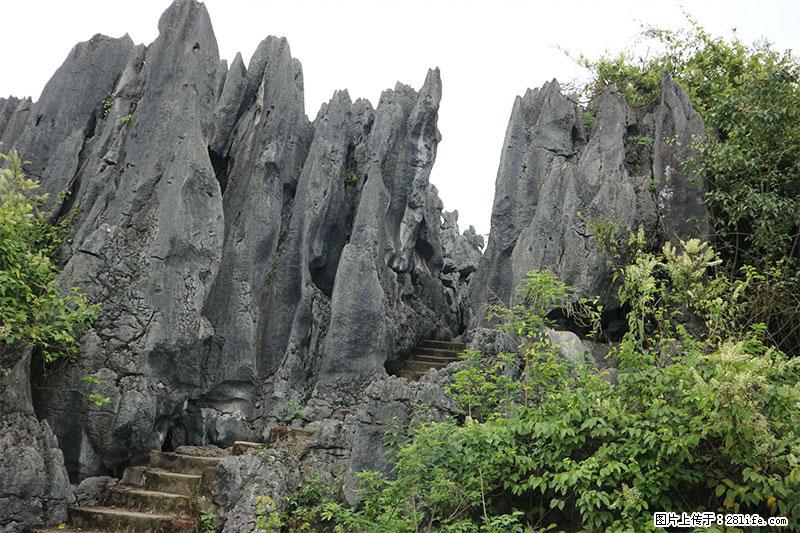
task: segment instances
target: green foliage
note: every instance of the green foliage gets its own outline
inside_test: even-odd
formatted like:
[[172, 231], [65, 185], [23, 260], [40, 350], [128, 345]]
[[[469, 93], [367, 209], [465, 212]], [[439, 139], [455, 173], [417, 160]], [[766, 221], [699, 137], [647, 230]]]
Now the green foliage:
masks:
[[256, 530], [266, 532], [279, 531], [283, 525], [283, 519], [280, 512], [277, 509], [274, 500], [269, 496], [260, 495], [255, 498], [255, 503]]
[[595, 61], [582, 57], [578, 61], [592, 71], [592, 80], [584, 89], [584, 97], [591, 101], [606, 87], [614, 86], [635, 106], [658, 100], [663, 75], [669, 75], [683, 86], [707, 127], [708, 137], [696, 142], [697, 156], [686, 163], [692, 172], [705, 178], [707, 190], [706, 202], [713, 214], [715, 245], [724, 259], [730, 274], [737, 277], [742, 266], [750, 265], [762, 271], [771, 271], [780, 264], [780, 284], [774, 286], [771, 296], [757, 301], [758, 307], [749, 311], [766, 323], [772, 339], [789, 352], [800, 352], [800, 234], [800, 112], [800, 62], [789, 52], [778, 52], [766, 40], [747, 45], [735, 36], [728, 38], [713, 37], [690, 18], [691, 29], [679, 32], [648, 27], [641, 37], [653, 41], [660, 52], [644, 57], [628, 53], [603, 57]]
[[584, 95], [593, 98], [607, 87], [613, 87], [618, 91], [623, 94], [631, 105], [636, 107], [646, 105], [655, 101], [660, 96], [661, 78], [660, 68], [653, 68], [651, 64], [652, 60], [641, 60], [623, 52], [618, 55], [602, 57], [595, 62], [583, 56], [578, 57], [578, 63], [592, 71], [593, 79], [584, 89]]
[[111, 402], [111, 398], [101, 395], [94, 393], [89, 393], [87, 397], [88, 400], [98, 407], [101, 407]]
[[354, 169], [348, 169], [345, 174], [344, 180], [346, 185], [355, 186], [360, 182], [360, 178], [357, 173]]
[[584, 131], [588, 134], [590, 133], [596, 121], [596, 115], [591, 110], [587, 109], [581, 109], [580, 114], [583, 127]]
[[304, 409], [302, 405], [298, 401], [291, 399], [287, 402], [287, 406], [290, 410], [289, 416], [289, 420], [293, 420], [301, 417]]
[[201, 510], [200, 515], [200, 524], [202, 533], [212, 533], [216, 530], [214, 524], [216, 519], [216, 515], [213, 508], [209, 507]]
[[57, 284], [58, 268], [57, 252], [70, 220], [64, 220], [53, 225], [41, 209], [46, 197], [36, 194], [37, 184], [24, 175], [19, 155], [15, 152], [9, 155], [0, 154], [0, 158], [8, 166], [0, 169], [0, 339], [7, 344], [29, 343], [42, 352], [46, 362], [52, 362], [60, 358], [74, 356], [78, 351], [80, 334], [88, 328], [96, 316], [98, 307], [88, 304], [84, 296], [74, 289], [65, 293]]
[[131, 121], [133, 117], [133, 113], [130, 113], [120, 118], [120, 120], [124, 125], [128, 125]]
[[554, 303], [569, 299], [570, 290], [547, 273], [531, 273], [523, 290], [527, 303], [506, 311], [504, 328], [521, 335], [520, 356], [509, 354], [486, 360], [474, 351], [463, 356], [468, 364], [456, 374], [450, 393], [464, 411], [463, 418], [425, 422], [413, 428], [408, 442], [397, 449], [392, 479], [374, 472], [361, 472], [362, 506], [352, 510], [329, 495], [299, 508], [314, 518], [305, 523], [339, 531], [526, 531], [559, 528], [588, 531], [651, 531], [653, 511], [741, 513], [788, 516], [791, 524], [800, 521], [800, 362], [761, 342], [762, 326], [743, 330], [735, 317], [740, 299], [747, 299], [760, 273], [733, 280], [719, 270], [720, 256], [706, 243], [695, 241], [666, 246], [657, 254], [638, 248], [640, 234], [633, 234], [630, 261], [616, 265], [620, 299], [628, 309], [626, 334], [609, 355], [618, 365], [615, 377], [593, 367], [568, 365], [545, 341], [546, 314]]
[[107, 117], [110, 111], [113, 106], [116, 96], [111, 92], [104, 97], [102, 104], [102, 114], [103, 118]]

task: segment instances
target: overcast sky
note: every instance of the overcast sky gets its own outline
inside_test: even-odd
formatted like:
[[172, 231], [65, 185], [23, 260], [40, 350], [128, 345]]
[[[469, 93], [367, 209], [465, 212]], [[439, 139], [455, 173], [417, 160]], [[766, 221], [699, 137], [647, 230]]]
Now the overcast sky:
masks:
[[[230, 61], [239, 50], [247, 63], [258, 42], [268, 35], [287, 36], [294, 56], [303, 63], [307, 115], [313, 120], [321, 104], [329, 99], [335, 89], [347, 88], [352, 98], [365, 97], [376, 104], [381, 91], [400, 81], [419, 88], [429, 67], [441, 67], [444, 92], [438, 122], [443, 137], [431, 180], [438, 188], [447, 210], [459, 209], [462, 230], [473, 223], [480, 233], [488, 233], [496, 172], [505, 131], [514, 97], [554, 77], [566, 82], [586, 75], [558, 47], [595, 58], [607, 50], [616, 52], [631, 46], [641, 23], [672, 27], [684, 24], [678, 1], [534, 1], [406, 0], [400, 1], [354, 0], [206, 0], [222, 57]], [[3, 0], [0, 45], [3, 61], [0, 94], [37, 97], [44, 85], [76, 42], [87, 40], [97, 32], [117, 37], [129, 33], [135, 42], [150, 43], [157, 35], [157, 19], [170, 0]], [[694, 0], [681, 4], [713, 34], [728, 34], [733, 27], [744, 40], [766, 37], [782, 49], [800, 50], [800, 3], [794, 1]]]

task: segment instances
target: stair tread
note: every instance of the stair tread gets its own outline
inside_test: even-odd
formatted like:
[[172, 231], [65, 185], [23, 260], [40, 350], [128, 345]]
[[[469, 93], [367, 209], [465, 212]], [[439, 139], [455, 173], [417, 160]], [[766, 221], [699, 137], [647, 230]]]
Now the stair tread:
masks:
[[176, 477], [184, 479], [193, 479], [200, 480], [202, 476], [198, 474], [188, 474], [177, 472], [172, 471], [161, 468], [155, 467], [145, 467], [143, 471], [150, 473], [154, 473], [158, 475], [163, 475], [172, 477]]
[[460, 361], [460, 359], [456, 358], [426, 358], [426, 356], [418, 354], [412, 354], [406, 362], [415, 362], [435, 364], [447, 364]]
[[221, 458], [222, 457], [218, 457], [195, 455], [191, 455], [183, 454], [172, 452], [164, 452], [153, 450], [149, 452], [151, 456], [161, 456], [165, 457], [191, 461], [204, 462], [218, 464]]
[[97, 507], [93, 506], [85, 507], [76, 507], [70, 508], [74, 511], [116, 516], [122, 516], [134, 518], [168, 520], [184, 520], [187, 518], [177, 514], [168, 514], [134, 511], [122, 508], [114, 507]]
[[463, 350], [450, 350], [439, 348], [428, 347], [422, 346], [416, 346], [414, 351], [417, 353], [427, 353], [430, 355], [451, 356], [456, 357], [463, 353]]
[[134, 493], [136, 494], [175, 499], [190, 499], [188, 496], [180, 494], [145, 489], [134, 485], [117, 485], [111, 488], [111, 491]]
[[68, 525], [65, 527], [52, 526], [46, 527], [37, 527], [30, 530], [34, 533], [71, 533], [77, 531], [85, 533], [112, 533], [104, 529], [88, 529], [84, 527], [73, 527]]
[[428, 339], [425, 339], [418, 342], [418, 344], [428, 344], [445, 346], [460, 347], [464, 347], [467, 345], [463, 342], [451, 341], [444, 341]]

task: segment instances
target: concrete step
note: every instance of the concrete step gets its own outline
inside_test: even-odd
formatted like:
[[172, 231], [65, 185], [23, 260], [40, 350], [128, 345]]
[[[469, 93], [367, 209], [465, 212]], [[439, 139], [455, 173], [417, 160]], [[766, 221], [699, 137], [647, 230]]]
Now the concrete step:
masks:
[[466, 345], [461, 342], [444, 341], [432, 340], [421, 340], [417, 346], [438, 349], [443, 349], [453, 351], [460, 353], [466, 349]]
[[409, 356], [409, 360], [423, 361], [427, 361], [433, 363], [442, 363], [449, 364], [455, 362], [462, 360], [458, 357], [452, 356], [445, 356], [431, 355], [418, 353], [414, 353]]
[[90, 528], [110, 530], [119, 533], [197, 533], [197, 522], [177, 515], [144, 513], [109, 507], [71, 507], [68, 512], [71, 526], [79, 528]]
[[61, 523], [64, 527], [57, 526], [41, 527], [36, 527], [30, 530], [34, 533], [113, 533], [110, 531], [106, 531], [99, 529], [87, 529], [69, 526]]
[[202, 476], [195, 474], [183, 474], [155, 468], [145, 467], [128, 467], [123, 474], [122, 484], [131, 485], [148, 490], [152, 491], [169, 493], [193, 497], [200, 495], [202, 484]]
[[299, 428], [280, 425], [272, 428], [269, 435], [268, 444], [289, 443], [300, 444], [309, 440], [314, 434], [314, 432]]
[[215, 469], [220, 460], [219, 457], [192, 456], [169, 452], [151, 451], [149, 454], [149, 466], [169, 471], [188, 474], [196, 474], [201, 475], [205, 473], [207, 469]]
[[263, 448], [265, 445], [262, 443], [243, 441], [235, 441], [231, 449], [231, 455], [241, 455], [249, 450]]
[[460, 351], [426, 347], [417, 345], [414, 350], [415, 354], [416, 353], [434, 356], [445, 357], [458, 358]]
[[196, 516], [197, 511], [193, 499], [183, 495], [143, 489], [135, 486], [117, 485], [111, 489], [107, 499], [107, 504], [112, 507], [125, 509], [133, 511], [166, 514], [172, 514], [189, 517]]
[[428, 372], [426, 371], [420, 371], [408, 370], [402, 369], [398, 374], [399, 377], [404, 378], [410, 381], [417, 381]]
[[445, 367], [448, 363], [433, 363], [425, 361], [417, 361], [412, 359], [406, 361], [402, 368], [403, 370], [412, 371], [417, 371], [426, 372], [432, 368], [440, 369]]

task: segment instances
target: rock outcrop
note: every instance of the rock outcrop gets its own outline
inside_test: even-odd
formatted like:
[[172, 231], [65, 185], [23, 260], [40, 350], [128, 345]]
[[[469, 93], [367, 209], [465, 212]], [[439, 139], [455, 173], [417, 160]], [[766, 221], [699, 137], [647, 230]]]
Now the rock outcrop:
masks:
[[11, 533], [26, 531], [32, 526], [59, 523], [65, 520], [67, 515], [67, 505], [75, 499], [67, 475], [63, 455], [47, 422], [37, 420], [32, 403], [30, 384], [31, 350], [0, 343], [0, 532]]
[[[430, 71], [420, 91], [401, 84], [383, 93], [377, 107], [337, 91], [311, 123], [305, 113], [302, 69], [285, 39], [270, 37], [261, 42], [247, 68], [238, 54], [229, 66], [221, 60], [206, 8], [195, 0], [176, 0], [159, 20], [159, 37], [148, 47], [98, 35], [76, 46], [35, 103], [13, 98], [0, 100], [0, 134], [5, 150], [18, 149], [29, 163], [24, 168], [44, 186], [54, 218], [75, 216], [64, 252], [63, 287], [77, 286], [102, 308], [99, 319], [83, 339], [78, 363], [34, 376], [37, 411], [49, 422], [62, 447], [68, 469], [76, 478], [112, 473], [149, 450], [214, 443], [226, 446], [236, 439], [258, 439], [274, 424], [314, 398], [328, 406], [357, 399], [372, 376], [386, 376], [385, 363], [404, 356], [420, 338], [450, 338], [461, 333], [460, 293], [473, 266], [445, 266], [445, 256], [474, 263], [475, 256], [461, 244], [447, 253], [440, 237], [442, 204], [429, 178], [440, 136], [436, 125], [441, 88], [438, 69]], [[89, 392], [107, 396], [112, 401], [100, 407], [86, 400]]]
[[659, 102], [633, 110], [621, 95], [610, 88], [600, 94], [590, 111], [595, 118], [591, 131], [584, 130], [581, 108], [562, 93], [556, 80], [515, 99], [498, 170], [489, 244], [469, 290], [473, 324], [485, 322], [481, 307], [492, 300], [512, 304], [516, 290], [530, 269], [549, 269], [583, 295], [609, 295], [611, 283], [607, 260], [591, 230], [592, 222], [615, 225], [621, 233], [642, 226], [652, 242], [708, 235], [708, 217], [703, 202], [703, 180], [686, 174], [680, 166], [691, 155], [691, 140], [705, 132], [700, 117], [689, 105], [688, 97], [673, 80], [664, 78]]

